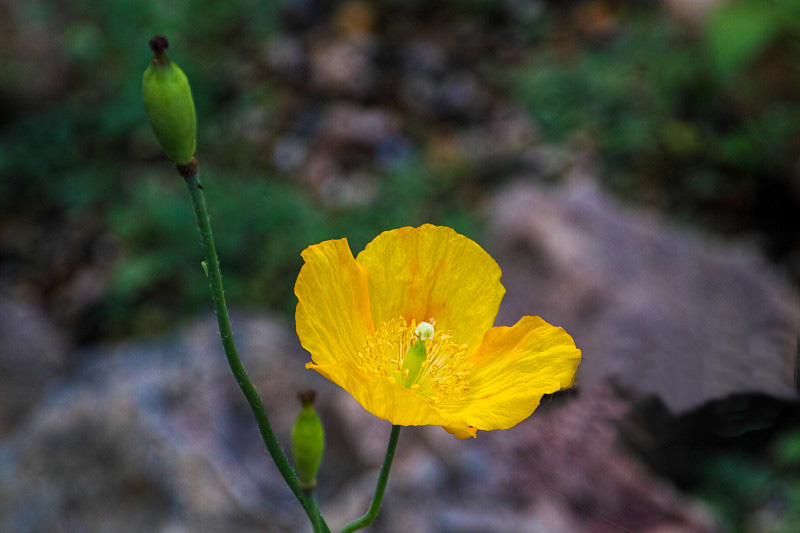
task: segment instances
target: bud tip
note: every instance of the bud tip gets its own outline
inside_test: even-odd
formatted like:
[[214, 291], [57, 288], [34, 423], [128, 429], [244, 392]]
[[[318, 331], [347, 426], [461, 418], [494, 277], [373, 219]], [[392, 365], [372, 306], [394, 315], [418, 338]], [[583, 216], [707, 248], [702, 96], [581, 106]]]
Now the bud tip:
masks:
[[312, 389], [303, 390], [297, 393], [297, 397], [300, 402], [303, 406], [313, 404], [315, 400], [316, 396], [316, 391]]
[[149, 42], [150, 47], [152, 51], [156, 54], [160, 54], [164, 52], [168, 48], [169, 44], [167, 38], [162, 35], [155, 35]]

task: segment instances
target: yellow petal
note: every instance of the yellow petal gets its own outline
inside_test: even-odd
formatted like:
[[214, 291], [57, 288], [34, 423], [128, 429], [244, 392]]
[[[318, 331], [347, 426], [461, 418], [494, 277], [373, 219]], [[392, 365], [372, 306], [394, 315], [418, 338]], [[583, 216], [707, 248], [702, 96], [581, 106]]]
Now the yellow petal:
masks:
[[418, 228], [406, 227], [381, 233], [357, 256], [356, 261], [368, 269], [370, 301], [375, 324], [400, 316], [417, 322], [435, 320], [437, 328], [452, 332], [454, 342], [476, 346], [486, 330], [492, 327], [504, 290], [500, 282], [501, 271], [496, 262], [475, 242], [447, 227], [424, 225]]
[[444, 426], [445, 430], [460, 439], [475, 438], [477, 437], [477, 429], [473, 427], [466, 425], [468, 426], [456, 427], [452, 427]]
[[441, 405], [441, 409], [466, 420], [468, 424], [482, 430], [507, 429], [527, 418], [537, 407], [543, 395], [555, 392], [571, 385], [580, 360], [580, 351], [576, 348], [572, 339], [563, 329], [552, 326], [538, 317], [525, 316], [513, 327], [496, 327], [489, 330], [471, 359], [473, 366], [470, 373], [469, 388], [458, 400]]
[[353, 365], [347, 362], [328, 365], [316, 365], [310, 362], [305, 367], [315, 370], [347, 391], [370, 413], [395, 425], [409, 426], [414, 425], [443, 425], [451, 432], [462, 438], [475, 435], [475, 430], [469, 427], [463, 420], [442, 411], [414, 392], [397, 384], [395, 380], [375, 375], [365, 374]]
[[330, 364], [342, 361], [354, 362], [368, 335], [374, 330], [369, 305], [367, 274], [364, 268], [356, 263], [346, 239], [326, 241], [307, 248], [302, 254], [305, 263], [300, 272], [295, 287], [295, 293], [299, 301], [296, 311], [296, 329], [303, 347], [311, 353], [313, 361], [319, 364]]

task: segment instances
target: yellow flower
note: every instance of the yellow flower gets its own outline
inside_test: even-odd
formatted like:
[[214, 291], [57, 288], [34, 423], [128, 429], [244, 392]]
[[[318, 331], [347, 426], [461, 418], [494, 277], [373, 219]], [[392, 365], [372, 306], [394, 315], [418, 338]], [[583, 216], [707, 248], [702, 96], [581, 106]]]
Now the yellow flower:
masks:
[[312, 361], [306, 365], [345, 389], [369, 412], [396, 425], [440, 425], [460, 438], [474, 437], [477, 430], [507, 429], [527, 418], [536, 409], [543, 395], [571, 386], [581, 355], [569, 334], [537, 317], [525, 316], [512, 327], [492, 327], [504, 292], [499, 265], [476, 243], [447, 227], [424, 225], [418, 228], [406, 227], [381, 233], [354, 259], [346, 239], [332, 240], [308, 247], [302, 254], [305, 261], [294, 288], [299, 301], [296, 312], [297, 333], [304, 348], [311, 353]]

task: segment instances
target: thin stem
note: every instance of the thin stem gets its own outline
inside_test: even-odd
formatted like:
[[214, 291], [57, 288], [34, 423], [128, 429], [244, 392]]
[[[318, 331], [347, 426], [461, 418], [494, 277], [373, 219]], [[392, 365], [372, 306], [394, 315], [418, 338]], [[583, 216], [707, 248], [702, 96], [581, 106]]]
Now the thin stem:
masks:
[[295, 474], [280, 446], [273, 432], [267, 415], [257, 391], [249, 379], [235, 347], [222, 282], [221, 273], [203, 192], [195, 160], [187, 173], [186, 167], [178, 168], [185, 180], [190, 193], [205, 253], [209, 281], [211, 288], [213, 302], [218, 321], [221, 338], [225, 354], [233, 374], [250, 406], [267, 449], [284, 479], [303, 507], [313, 524], [316, 520], [322, 532], [329, 533], [329, 529], [320, 515], [315, 502], [309, 499], [300, 487]]
[[401, 426], [397, 425], [393, 425], [389, 440], [385, 457], [379, 476], [372, 502], [368, 510], [365, 515], [345, 526], [340, 533], [349, 533], [363, 528], [371, 524], [376, 518], [379, 512], [385, 490], [400, 432]]
[[322, 533], [328, 530], [323, 529], [323, 521], [317, 505], [315, 497], [313, 491], [306, 491], [305, 494], [310, 503], [314, 506], [315, 513], [311, 520], [314, 533]]

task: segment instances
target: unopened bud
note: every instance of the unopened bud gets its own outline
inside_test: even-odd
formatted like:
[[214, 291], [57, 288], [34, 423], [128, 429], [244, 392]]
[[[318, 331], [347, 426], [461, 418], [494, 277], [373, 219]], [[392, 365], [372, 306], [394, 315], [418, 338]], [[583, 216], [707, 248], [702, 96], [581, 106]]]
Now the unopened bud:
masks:
[[155, 135], [165, 154], [179, 165], [188, 165], [193, 159], [196, 147], [196, 118], [194, 105], [188, 80], [183, 71], [164, 53], [169, 44], [164, 36], [156, 36], [149, 42], [154, 54], [153, 58], [143, 75], [142, 84], [142, 91], [145, 108]]
[[321, 464], [324, 447], [324, 431], [320, 420], [313, 407], [313, 402], [317, 393], [312, 390], [299, 392], [298, 397], [302, 405], [301, 411], [291, 431], [291, 449], [299, 484], [303, 490], [313, 490], [317, 484], [316, 476]]

